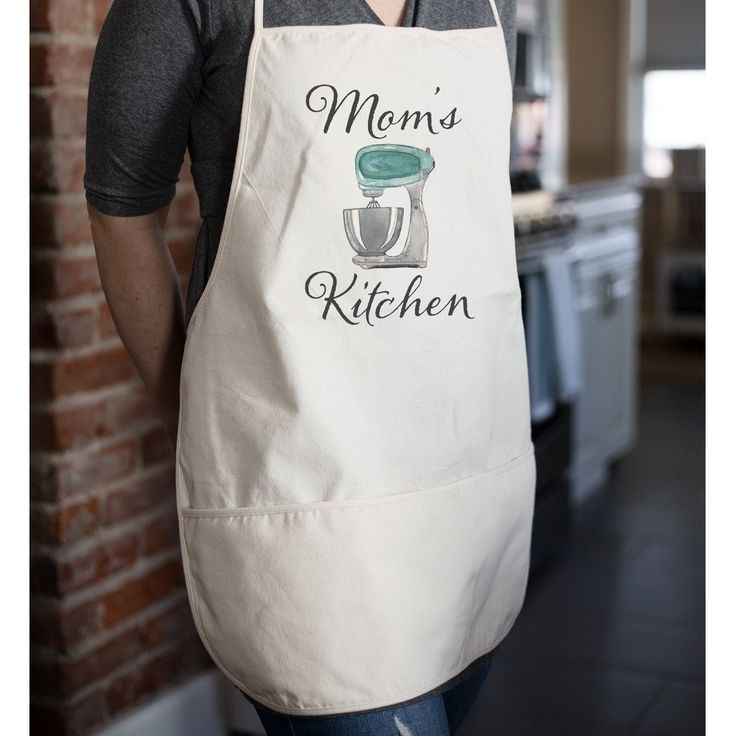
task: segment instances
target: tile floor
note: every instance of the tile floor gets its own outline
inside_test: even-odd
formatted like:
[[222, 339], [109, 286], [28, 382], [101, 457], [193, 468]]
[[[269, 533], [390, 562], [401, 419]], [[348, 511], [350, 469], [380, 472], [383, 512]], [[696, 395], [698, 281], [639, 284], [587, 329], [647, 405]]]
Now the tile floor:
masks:
[[568, 549], [556, 565], [541, 573], [529, 586], [525, 605], [510, 635], [498, 648], [494, 664], [475, 705], [457, 736], [701, 736], [704, 732], [704, 395], [702, 386], [646, 381], [641, 388], [639, 438], [636, 448], [617, 465], [608, 486], [578, 515]]

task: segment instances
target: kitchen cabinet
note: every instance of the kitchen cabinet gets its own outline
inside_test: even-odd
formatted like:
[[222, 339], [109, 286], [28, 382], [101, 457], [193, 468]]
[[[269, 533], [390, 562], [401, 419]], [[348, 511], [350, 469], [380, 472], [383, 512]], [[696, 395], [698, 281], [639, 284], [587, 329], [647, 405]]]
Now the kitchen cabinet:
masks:
[[578, 203], [579, 229], [570, 252], [574, 265], [577, 313], [580, 321], [582, 357], [582, 389], [576, 400], [573, 413], [573, 455], [571, 473], [571, 497], [574, 504], [579, 504], [596, 492], [605, 482], [610, 464], [621, 456], [634, 444], [636, 436], [639, 274], [640, 251], [638, 222], [640, 196], [636, 189], [586, 192]]

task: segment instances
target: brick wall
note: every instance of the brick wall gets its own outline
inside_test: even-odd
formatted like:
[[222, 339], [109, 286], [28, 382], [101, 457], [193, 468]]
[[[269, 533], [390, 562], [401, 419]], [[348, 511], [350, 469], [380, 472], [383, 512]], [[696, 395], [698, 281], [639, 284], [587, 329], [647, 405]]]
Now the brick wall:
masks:
[[[209, 664], [192, 625], [183, 584], [176, 523], [172, 456], [141, 383], [118, 338], [100, 286], [83, 193], [86, 88], [96, 37], [110, 3], [104, 0], [31, 0], [31, 511], [31, 702], [32, 734], [82, 734]], [[184, 287], [199, 220], [189, 170], [182, 172], [178, 195], [170, 213], [168, 235]]]

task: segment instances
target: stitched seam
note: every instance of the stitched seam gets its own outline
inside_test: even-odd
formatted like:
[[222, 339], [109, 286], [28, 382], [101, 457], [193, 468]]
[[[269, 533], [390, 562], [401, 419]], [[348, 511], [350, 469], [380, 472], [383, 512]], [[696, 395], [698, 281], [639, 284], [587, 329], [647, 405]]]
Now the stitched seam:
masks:
[[[355, 703], [343, 703], [325, 707], [303, 708], [287, 708], [261, 697], [248, 688], [229, 672], [212, 650], [205, 635], [199, 615], [199, 597], [192, 581], [193, 598], [192, 603], [195, 624], [203, 644], [215, 663], [233, 684], [255, 700], [278, 713], [285, 715], [299, 715], [311, 713], [323, 714], [327, 715], [346, 708], [353, 710], [359, 709], [363, 707], [386, 702], [386, 697]], [[462, 664], [431, 683], [426, 688], [426, 693], [448, 681], [461, 672], [472, 662], [494, 650], [506, 637], [513, 627], [516, 617], [511, 617], [506, 627], [500, 635], [496, 637], [496, 642], [489, 648], [475, 654]], [[398, 696], [391, 702], [403, 702], [408, 699]], [[188, 578], [188, 562], [186, 558], [184, 562], [185, 572]]]
[[[324, 707], [302, 708], [285, 708], [256, 694], [231, 674], [209, 644], [200, 615], [200, 599], [197, 587], [190, 569], [183, 523], [184, 517], [180, 513], [180, 539], [182, 550], [183, 566], [186, 584], [188, 589], [195, 626], [205, 648], [216, 665], [234, 685], [258, 702], [279, 713], [286, 715], [301, 715], [310, 713], [325, 714], [340, 712], [347, 708], [354, 710], [369, 706], [386, 702], [386, 696], [357, 703], [343, 703]], [[492, 651], [508, 634], [512, 628], [519, 611], [517, 609], [517, 615], [509, 618], [507, 625], [491, 647], [473, 655], [462, 664], [426, 686], [425, 693], [430, 691], [446, 682], [464, 669], [474, 660]], [[528, 458], [533, 452], [533, 446], [525, 453], [501, 468], [517, 463], [523, 458]], [[393, 702], [402, 702], [408, 699], [400, 695], [392, 699]], [[179, 470], [177, 466], [177, 487], [181, 481]]]
[[468, 476], [462, 479], [430, 488], [384, 496], [326, 501], [320, 501], [292, 504], [282, 504], [264, 507], [242, 507], [207, 509], [185, 508], [181, 510], [181, 515], [186, 518], [207, 518], [261, 516], [277, 514], [303, 513], [313, 511], [329, 512], [352, 508], [407, 502], [459, 489], [469, 483], [485, 476], [494, 477], [510, 471], [530, 458], [534, 453], [533, 444], [522, 454], [492, 469]]
[[193, 325], [196, 318], [202, 310], [214, 287], [217, 275], [225, 255], [225, 248], [229, 245], [228, 241], [236, 202], [242, 183], [242, 170], [250, 137], [253, 97], [256, 81], [256, 76], [262, 45], [262, 30], [254, 29], [254, 36], [251, 45], [244, 84], [244, 99], [241, 116], [238, 147], [225, 217], [214, 264], [204, 289], [189, 319], [189, 325]]
[[436, 34], [445, 36], [462, 35], [477, 36], [497, 32], [501, 26], [497, 25], [474, 28], [461, 28], [440, 30], [416, 26], [388, 26], [371, 23], [353, 23], [351, 24], [344, 24], [321, 26], [302, 25], [286, 26], [272, 26], [262, 28], [265, 33], [276, 36], [297, 33], [320, 35], [338, 34], [342, 32], [359, 30], [364, 31], [373, 29], [379, 33], [385, 32], [408, 35], [429, 35]]

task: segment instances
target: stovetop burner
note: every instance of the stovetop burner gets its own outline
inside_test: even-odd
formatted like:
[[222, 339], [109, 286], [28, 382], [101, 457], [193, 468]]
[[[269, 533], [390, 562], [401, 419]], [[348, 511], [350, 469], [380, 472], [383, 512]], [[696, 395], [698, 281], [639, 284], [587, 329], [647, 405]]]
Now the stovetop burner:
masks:
[[517, 241], [537, 240], [535, 236], [551, 234], [562, 234], [573, 229], [577, 222], [577, 216], [575, 208], [572, 202], [547, 191], [540, 191], [513, 194], [512, 203], [514, 218], [514, 228]]

